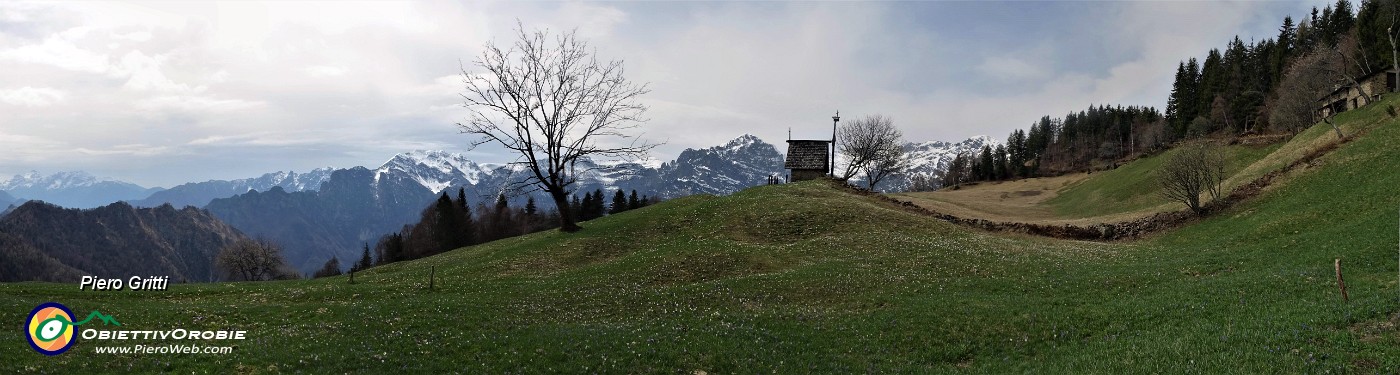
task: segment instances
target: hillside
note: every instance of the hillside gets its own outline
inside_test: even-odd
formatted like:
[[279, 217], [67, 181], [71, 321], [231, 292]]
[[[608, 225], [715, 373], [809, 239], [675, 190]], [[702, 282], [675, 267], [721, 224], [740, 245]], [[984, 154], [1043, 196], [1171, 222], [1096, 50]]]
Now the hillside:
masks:
[[74, 283], [83, 275], [124, 278], [133, 276], [166, 275], [173, 281], [214, 281], [216, 277], [213, 267], [214, 254], [225, 245], [245, 237], [240, 232], [203, 211], [192, 208], [178, 210], [168, 205], [152, 208], [135, 208], [122, 202], [87, 210], [67, 209], [39, 201], [29, 201], [0, 219], [0, 281], [20, 281], [39, 280]]
[[[1400, 126], [1369, 108], [1340, 116], [1356, 139], [1283, 178], [1259, 196], [1180, 229], [1137, 242], [1097, 243], [982, 232], [943, 223], [872, 198], [817, 182], [751, 188], [728, 197], [692, 196], [592, 221], [579, 234], [537, 233], [360, 272], [352, 285], [346, 277], [292, 282], [179, 285], [167, 294], [80, 294], [68, 284], [0, 284], [0, 319], [14, 321], [39, 302], [58, 299], [80, 312], [99, 308], [119, 318], [127, 329], [162, 327], [173, 319], [185, 328], [248, 328], [250, 340], [228, 356], [99, 356], [83, 341], [60, 362], [65, 368], [92, 371], [216, 370], [306, 372], [549, 372], [934, 372], [968, 370], [980, 372], [1394, 372], [1400, 369], [1400, 333], [1396, 326], [1395, 213], [1400, 201], [1392, 192], [1400, 174], [1379, 172], [1400, 164]], [[0, 347], [1, 372], [53, 365], [21, 345]], [[1332, 262], [1341, 258], [1351, 299], [1343, 304], [1334, 283]], [[1291, 142], [1261, 160], [1293, 152]], [[429, 270], [437, 276], [434, 290], [427, 290]]]
[[[1104, 171], [998, 182], [984, 182], [965, 186], [959, 189], [946, 188], [940, 191], [899, 193], [890, 196], [940, 212], [966, 218], [1056, 225], [1067, 224], [1079, 225], [1126, 221], [1149, 216], [1155, 213], [1184, 210], [1183, 204], [1162, 198], [1154, 172], [1175, 150], [1168, 150], [1158, 154], [1146, 156]], [[1324, 148], [1335, 146], [1337, 140], [1330, 127], [1323, 125], [1301, 132], [1282, 144], [1234, 144], [1223, 147], [1228, 177], [1223, 184], [1224, 192], [1246, 184], [1271, 172], [1278, 171]], [[1385, 111], [1385, 105], [1400, 105], [1400, 98], [1387, 98], [1383, 102], [1339, 115], [1336, 120], [1347, 134], [1355, 135], [1394, 121]]]

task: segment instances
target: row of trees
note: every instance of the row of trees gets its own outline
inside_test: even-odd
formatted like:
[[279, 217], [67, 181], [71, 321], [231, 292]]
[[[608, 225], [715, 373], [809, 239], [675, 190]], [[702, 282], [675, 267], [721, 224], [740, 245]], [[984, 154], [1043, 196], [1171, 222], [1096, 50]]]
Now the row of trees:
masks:
[[1161, 114], [1151, 107], [1123, 106], [1112, 107], [1101, 105], [1088, 107], [1085, 111], [1072, 112], [1061, 118], [1042, 117], [1027, 130], [1015, 129], [1002, 145], [984, 147], [976, 153], [957, 155], [942, 176], [942, 186], [955, 186], [965, 182], [1005, 180], [1091, 168], [1096, 161], [1113, 160], [1138, 152], [1158, 149], [1165, 145], [1165, 123]]
[[[421, 258], [458, 248], [555, 228], [558, 222], [558, 211], [540, 211], [533, 196], [521, 207], [512, 207], [504, 195], [499, 195], [492, 206], [477, 204], [474, 209], [466, 200], [465, 190], [459, 188], [455, 200], [444, 193], [432, 204], [425, 208], [418, 223], [407, 225], [400, 231], [382, 236], [372, 249], [366, 244], [358, 261], [351, 267], [351, 271], [359, 271], [376, 265]], [[619, 189], [614, 192], [611, 203], [605, 203], [603, 190], [599, 189], [592, 192], [586, 192], [582, 198], [572, 194], [569, 212], [579, 215], [578, 222], [643, 207], [655, 203], [657, 199], [631, 191], [630, 195]], [[314, 277], [339, 275], [340, 264], [338, 259], [332, 258]]]
[[619, 213], [653, 204], [654, 198], [644, 195], [639, 196], [637, 190], [632, 190], [629, 196], [622, 189], [615, 190], [610, 202], [605, 202], [604, 193], [600, 188], [592, 192], [588, 192], [580, 199], [577, 195], [573, 195], [570, 202], [570, 211], [576, 214], [576, 221], [587, 221], [607, 215]]

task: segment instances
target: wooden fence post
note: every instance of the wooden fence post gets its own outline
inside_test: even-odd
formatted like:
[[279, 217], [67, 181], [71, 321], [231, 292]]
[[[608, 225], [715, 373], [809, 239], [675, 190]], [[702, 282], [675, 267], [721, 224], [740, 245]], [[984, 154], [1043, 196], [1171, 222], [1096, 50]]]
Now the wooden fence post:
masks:
[[1344, 301], [1344, 302], [1348, 302], [1349, 298], [1343, 278], [1341, 269], [1340, 264], [1340, 258], [1337, 258], [1334, 263], [1335, 270], [1337, 279], [1337, 283]]

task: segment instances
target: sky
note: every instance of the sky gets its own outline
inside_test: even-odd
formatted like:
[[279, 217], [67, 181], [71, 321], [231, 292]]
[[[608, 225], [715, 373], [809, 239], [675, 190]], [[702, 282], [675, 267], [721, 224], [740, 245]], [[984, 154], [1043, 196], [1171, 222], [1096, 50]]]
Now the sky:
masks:
[[378, 166], [398, 153], [422, 149], [456, 151], [480, 162], [510, 163], [516, 157], [490, 147], [470, 148], [472, 138], [456, 128], [470, 112], [462, 106], [462, 69], [470, 73], [485, 44], [509, 45], [517, 27], [554, 33], [573, 31], [604, 60], [623, 60], [626, 78], [651, 88], [639, 101], [649, 108], [635, 133], [643, 140], [661, 144], [650, 157], [670, 161], [684, 149], [716, 146], [747, 132], [781, 147], [790, 130], [793, 138], [829, 138], [832, 115], [839, 110], [844, 121], [875, 113], [890, 116], [908, 141], [959, 140], [986, 134], [1000, 139], [1046, 115], [1057, 117], [1098, 104], [1164, 106], [1178, 62], [1224, 46], [1236, 34], [1246, 41], [1275, 37], [1284, 15], [1299, 19], [1327, 1], [1172, 2], [452, 2], [0, 2], [0, 179], [35, 169], [43, 173], [78, 170], [151, 187], [207, 180], [253, 177], [273, 171], [304, 171], [319, 167]]

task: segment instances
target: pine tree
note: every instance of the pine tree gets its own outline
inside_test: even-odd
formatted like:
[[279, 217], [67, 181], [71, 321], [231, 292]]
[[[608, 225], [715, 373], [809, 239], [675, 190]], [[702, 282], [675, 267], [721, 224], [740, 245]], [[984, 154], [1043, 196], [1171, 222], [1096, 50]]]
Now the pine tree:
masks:
[[590, 210], [593, 218], [598, 218], [603, 216], [606, 212], [606, 202], [603, 193], [601, 189], [596, 189], [593, 194], [594, 198], [593, 206]]
[[440, 196], [434, 208], [436, 221], [435, 226], [427, 228], [432, 231], [431, 237], [438, 246], [434, 249], [429, 249], [427, 253], [415, 256], [426, 256], [454, 249], [466, 245], [459, 243], [462, 237], [460, 233], [461, 225], [455, 204], [444, 191]]
[[1190, 99], [1186, 97], [1186, 81], [1187, 76], [1185, 71], [1186, 67], [1185, 62], [1179, 62], [1172, 89], [1167, 101], [1166, 114], [1169, 123], [1172, 125], [1173, 129], [1184, 128], [1183, 124], [1183, 106]]
[[1272, 53], [1270, 65], [1270, 73], [1274, 82], [1281, 80], [1284, 71], [1286, 70], [1288, 61], [1291, 59], [1297, 46], [1297, 29], [1291, 16], [1286, 16], [1279, 30], [1279, 34], [1276, 41], [1276, 47]]
[[362, 255], [357, 263], [351, 268], [352, 272], [356, 272], [364, 270], [372, 267], [373, 263], [371, 256], [369, 247], [367, 243], [365, 243], [363, 249]]
[[592, 214], [592, 209], [595, 199], [592, 192], [586, 192], [584, 197], [581, 203], [581, 209], [579, 212], [579, 221], [585, 221], [593, 219], [595, 217]]
[[574, 221], [583, 221], [584, 214], [582, 208], [583, 207], [582, 203], [577, 195], [571, 195], [572, 199], [570, 205], [570, 212], [574, 217]]
[[637, 191], [632, 189], [628, 201], [628, 209], [633, 209], [640, 208], [641, 205]]
[[1007, 144], [1008, 162], [1009, 174], [1013, 177], [1027, 177], [1027, 171], [1024, 165], [1027, 158], [1026, 134], [1024, 130], [1015, 129], [1008, 138]]
[[978, 180], [987, 181], [991, 180], [994, 178], [996, 171], [994, 165], [994, 160], [991, 147], [984, 145], [981, 151], [978, 162], [979, 169], [978, 174]]
[[613, 198], [609, 212], [610, 215], [620, 213], [625, 211], [628, 209], [628, 205], [626, 195], [620, 188], [615, 193]]
[[459, 237], [454, 241], [461, 246], [469, 246], [477, 243], [475, 236], [476, 226], [470, 206], [466, 199], [464, 188], [459, 188], [458, 197], [456, 201], [456, 210], [455, 214], [458, 222], [458, 228], [456, 234]]
[[512, 216], [507, 199], [503, 194], [499, 194], [494, 207], [492, 224], [495, 234], [495, 239], [512, 237], [518, 235], [517, 230], [519, 227]]
[[1010, 178], [1009, 163], [1007, 157], [1007, 152], [1004, 145], [998, 145], [993, 152], [994, 162], [993, 160], [994, 174], [993, 179], [998, 180], [1004, 180]]

